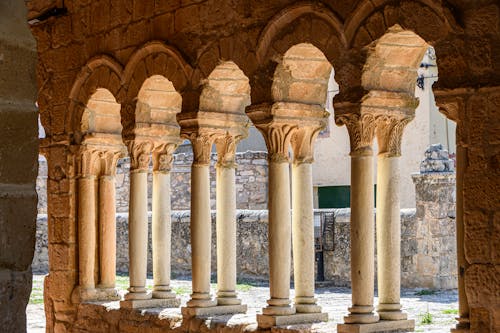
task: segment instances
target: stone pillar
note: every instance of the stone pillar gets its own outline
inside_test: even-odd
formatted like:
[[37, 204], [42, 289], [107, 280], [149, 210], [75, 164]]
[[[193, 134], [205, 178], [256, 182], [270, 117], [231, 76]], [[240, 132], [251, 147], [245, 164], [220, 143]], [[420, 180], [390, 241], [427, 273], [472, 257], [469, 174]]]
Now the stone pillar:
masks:
[[378, 288], [379, 304], [377, 309], [381, 319], [386, 320], [407, 320], [407, 314], [401, 311], [400, 297], [401, 273], [401, 257], [400, 253], [401, 235], [400, 207], [399, 194], [399, 183], [400, 175], [399, 162], [401, 154], [401, 142], [404, 128], [414, 117], [398, 114], [379, 116], [376, 121], [376, 130], [379, 148], [377, 174], [377, 198], [376, 223], [378, 278]]
[[[345, 124], [349, 132], [351, 147], [351, 219], [350, 223], [351, 251], [351, 271], [352, 305], [349, 309], [349, 315], [343, 318], [347, 325], [356, 324], [367, 324], [379, 322], [379, 315], [373, 312], [374, 290], [374, 221], [373, 210], [374, 206], [373, 179], [373, 155], [371, 146], [374, 134], [374, 119], [369, 115], [361, 115], [354, 113], [337, 116], [337, 124]], [[339, 325], [339, 333], [342, 329], [342, 325]]]
[[194, 133], [190, 137], [193, 149], [193, 160], [191, 178], [191, 238], [192, 260], [192, 291], [191, 298], [187, 303], [187, 307], [198, 308], [213, 307], [218, 303], [212, 299], [210, 291], [211, 253], [211, 221], [210, 198], [210, 180], [209, 171], [211, 150], [213, 141], [213, 136]]
[[[295, 305], [297, 313], [321, 313], [321, 307], [316, 304], [316, 299], [314, 295], [315, 283], [315, 260], [313, 194], [312, 174], [313, 148], [314, 141], [318, 133], [325, 126], [321, 121], [315, 126], [299, 127], [292, 137], [291, 144], [293, 151], [292, 182], [292, 196], [293, 200], [292, 229], [293, 258], [295, 295]], [[329, 318], [325, 312], [324, 316], [316, 318], [319, 320], [326, 320]]]
[[262, 309], [263, 315], [258, 315], [257, 319], [260, 327], [279, 325], [279, 316], [296, 314], [295, 307], [291, 305], [290, 294], [291, 237], [290, 190], [289, 159], [288, 154], [290, 140], [295, 126], [284, 123], [270, 123], [256, 126], [264, 136], [268, 150], [269, 171], [268, 200], [269, 221], [268, 226], [269, 250], [270, 298], [267, 302], [268, 306]]
[[236, 289], [236, 201], [235, 174], [236, 165], [235, 160], [235, 152], [238, 139], [229, 135], [227, 135], [216, 140], [216, 144], [218, 159], [217, 165], [216, 192], [216, 208], [217, 260], [217, 283], [218, 287], [217, 296], [217, 305], [241, 305], [241, 300], [237, 298]]
[[173, 300], [168, 305], [176, 308], [180, 303], [170, 286], [171, 264], [171, 217], [170, 182], [170, 171], [172, 166], [173, 156], [172, 156], [177, 144], [163, 144], [153, 152], [153, 182], [152, 223], [153, 276], [154, 287], [153, 288], [153, 298], [162, 299], [168, 299]]
[[129, 301], [151, 299], [151, 294], [146, 290], [148, 234], [147, 177], [152, 145], [148, 142], [141, 142], [133, 141], [129, 143], [130, 165], [130, 190], [129, 213], [129, 265], [130, 285], [128, 292], [125, 296], [125, 300]]
[[82, 149], [80, 163], [81, 170], [80, 177], [78, 181], [78, 228], [79, 274], [80, 298], [85, 300], [94, 298], [96, 283], [94, 273], [96, 269], [97, 231], [97, 213], [96, 200], [97, 196], [96, 189], [96, 175], [98, 171], [97, 164], [99, 153], [83, 145]]
[[115, 190], [115, 177], [117, 160], [121, 157], [121, 152], [108, 151], [103, 153], [105, 169], [101, 173], [99, 180], [99, 234], [100, 282], [99, 287], [103, 289], [112, 289], [109, 291], [114, 291], [116, 274], [116, 223]]

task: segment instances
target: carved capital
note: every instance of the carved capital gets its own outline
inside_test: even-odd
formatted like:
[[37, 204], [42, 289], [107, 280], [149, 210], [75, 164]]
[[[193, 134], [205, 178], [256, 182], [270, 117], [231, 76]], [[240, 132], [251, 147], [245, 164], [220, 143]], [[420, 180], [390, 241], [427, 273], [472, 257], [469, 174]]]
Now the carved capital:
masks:
[[241, 140], [242, 136], [235, 136], [228, 134], [217, 138], [215, 142], [218, 158], [217, 165], [218, 167], [229, 168], [236, 168], [235, 157], [237, 144]]
[[155, 148], [152, 155], [153, 157], [153, 171], [157, 172], [166, 173], [170, 172], [172, 167], [173, 159], [173, 153], [177, 147], [177, 143], [164, 143], [158, 145]]
[[79, 172], [80, 176], [84, 177], [93, 176], [97, 176], [99, 172], [100, 168], [100, 157], [101, 151], [92, 146], [82, 145], [80, 149], [79, 155], [77, 159], [79, 167]]
[[204, 133], [193, 132], [186, 136], [191, 142], [193, 150], [193, 166], [210, 166], [210, 161], [212, 145], [217, 137], [215, 133]]
[[372, 155], [372, 144], [375, 133], [375, 117], [370, 114], [347, 113], [336, 116], [335, 121], [338, 126], [345, 125], [349, 133], [351, 156], [357, 156]]
[[147, 172], [149, 168], [150, 156], [154, 146], [152, 142], [145, 140], [132, 140], [127, 143], [130, 157], [130, 170], [133, 171], [142, 172], [146, 171]]
[[376, 132], [379, 149], [379, 155], [384, 155], [388, 157], [396, 157], [401, 155], [401, 144], [404, 128], [414, 117], [413, 115], [391, 114], [384, 114], [376, 116]]
[[294, 132], [297, 128], [297, 125], [288, 124], [284, 123], [272, 122], [262, 124], [256, 124], [257, 129], [261, 132], [265, 140], [268, 151], [268, 159], [270, 162], [283, 163], [289, 163], [289, 156], [288, 151], [291, 138]]
[[321, 130], [325, 128], [325, 122], [318, 123], [317, 126], [308, 126], [300, 127], [296, 130], [294, 132], [291, 138], [291, 144], [293, 152], [293, 164], [312, 163], [314, 160], [314, 142], [318, 135]]
[[101, 175], [106, 176], [113, 176], [116, 174], [117, 160], [125, 156], [124, 151], [120, 150], [105, 150], [100, 152], [101, 166]]

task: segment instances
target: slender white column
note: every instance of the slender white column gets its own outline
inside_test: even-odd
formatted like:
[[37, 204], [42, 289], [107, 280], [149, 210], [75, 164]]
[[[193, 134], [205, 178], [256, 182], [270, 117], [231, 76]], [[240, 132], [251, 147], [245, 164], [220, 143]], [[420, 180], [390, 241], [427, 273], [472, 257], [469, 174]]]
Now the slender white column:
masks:
[[116, 268], [116, 230], [115, 197], [115, 181], [114, 176], [106, 175], [100, 177], [99, 182], [99, 203], [100, 247], [100, 288], [115, 288]]
[[294, 270], [295, 304], [297, 311], [306, 313], [321, 312], [321, 308], [316, 304], [316, 300], [314, 296], [315, 284], [314, 274], [315, 270], [314, 224], [313, 201], [312, 168], [311, 163], [294, 163], [292, 170], [292, 187], [293, 209], [292, 222], [293, 228], [292, 235]]
[[171, 218], [170, 195], [170, 172], [154, 171], [153, 176], [153, 200], [152, 207], [153, 211], [152, 224], [153, 265], [153, 278], [154, 282], [153, 295], [154, 298], [175, 298], [175, 293], [171, 292], [170, 282], [171, 266]]
[[191, 298], [187, 303], [187, 307], [209, 307], [214, 306], [218, 303], [213, 300], [210, 291], [211, 255], [211, 221], [210, 198], [210, 178], [209, 174], [210, 156], [210, 152], [212, 145], [212, 140], [205, 137], [197, 136], [192, 139], [194, 160], [191, 171], [191, 222], [190, 226], [191, 232], [192, 268], [192, 291]]
[[401, 232], [400, 216], [399, 183], [400, 174], [399, 165], [399, 156], [394, 156], [386, 154], [379, 154], [377, 168], [377, 212], [376, 217], [378, 280], [378, 284], [379, 304], [377, 309], [381, 319], [386, 320], [407, 320], [407, 314], [401, 311], [400, 296], [400, 254]]
[[291, 235], [290, 192], [289, 167], [288, 161], [285, 157], [280, 160], [270, 158], [269, 163], [269, 200], [268, 204], [269, 214], [268, 236], [269, 240], [270, 297], [267, 307], [263, 309], [263, 314], [268, 315], [287, 315], [295, 313], [295, 307], [291, 306], [290, 295]]
[[94, 277], [96, 253], [96, 201], [95, 180], [95, 176], [91, 175], [86, 175], [79, 178], [79, 189], [78, 230], [79, 235], [78, 239], [79, 251], [79, 283], [81, 288], [85, 290], [90, 290], [95, 289], [95, 277]]
[[352, 296], [352, 307], [349, 308], [349, 315], [344, 318], [345, 323], [373, 323], [379, 320], [379, 315], [373, 312], [374, 290], [374, 221], [373, 210], [374, 206], [373, 179], [373, 160], [371, 150], [363, 153], [351, 152], [351, 228], [350, 232], [351, 242], [351, 274]]
[[217, 297], [217, 301], [218, 305], [232, 305], [241, 304], [241, 300], [237, 299], [236, 288], [236, 199], [235, 176], [235, 163], [226, 164], [218, 163], [217, 167], [216, 202], [217, 215], [216, 222], [217, 246], [217, 282], [218, 286]]

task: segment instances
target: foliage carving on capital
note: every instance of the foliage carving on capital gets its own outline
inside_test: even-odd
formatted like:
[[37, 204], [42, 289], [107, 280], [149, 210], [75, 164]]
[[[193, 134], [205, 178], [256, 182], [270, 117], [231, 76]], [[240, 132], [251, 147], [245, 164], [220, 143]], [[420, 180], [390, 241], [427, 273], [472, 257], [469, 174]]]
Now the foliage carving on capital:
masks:
[[314, 163], [314, 143], [320, 131], [326, 126], [323, 122], [317, 126], [310, 126], [300, 127], [296, 130], [294, 132], [291, 138], [291, 144], [293, 152], [293, 164]]
[[117, 173], [116, 172], [117, 163], [120, 158], [124, 157], [124, 152], [120, 150], [105, 150], [100, 152], [101, 166], [101, 174], [107, 176], [113, 176]]
[[153, 171], [159, 171], [157, 172], [167, 173], [171, 170], [173, 162], [173, 153], [177, 147], [177, 143], [164, 143], [159, 145], [154, 149], [153, 154]]
[[132, 140], [128, 142], [128, 146], [130, 157], [130, 171], [148, 171], [149, 168], [150, 156], [153, 149], [153, 143], [149, 141], [141, 141]]
[[81, 146], [80, 151], [79, 157], [78, 159], [80, 168], [80, 175], [83, 177], [95, 176], [99, 173], [100, 165], [99, 166], [101, 152], [93, 147], [85, 146]]
[[379, 149], [379, 155], [384, 155], [388, 157], [396, 157], [401, 156], [401, 146], [403, 131], [406, 126], [414, 117], [413, 115], [389, 115], [385, 114], [383, 115], [376, 116], [376, 132]]
[[193, 166], [210, 166], [210, 161], [212, 146], [216, 137], [216, 133], [199, 133], [193, 132], [186, 137], [190, 140], [193, 150]]
[[350, 142], [351, 156], [358, 155], [372, 155], [372, 144], [375, 133], [375, 117], [371, 114], [346, 113], [336, 116], [336, 124], [340, 126], [345, 125], [348, 131]]
[[264, 137], [268, 151], [268, 159], [270, 162], [281, 163], [289, 163], [289, 147], [292, 136], [294, 132], [297, 128], [297, 125], [292, 124], [280, 123], [269, 123], [263, 124], [256, 125], [257, 129], [261, 132]]
[[228, 134], [217, 138], [215, 142], [218, 158], [217, 165], [218, 167], [229, 168], [236, 168], [235, 156], [236, 154], [236, 149], [238, 142], [241, 140], [242, 136], [236, 136]]

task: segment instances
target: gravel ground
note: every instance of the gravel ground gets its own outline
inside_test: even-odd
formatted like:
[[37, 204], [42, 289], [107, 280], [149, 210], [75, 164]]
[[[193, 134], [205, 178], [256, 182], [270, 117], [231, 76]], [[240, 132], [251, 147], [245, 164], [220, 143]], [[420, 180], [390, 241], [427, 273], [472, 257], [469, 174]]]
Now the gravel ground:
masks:
[[[415, 319], [416, 325], [415, 332], [443, 333], [448, 332], [455, 323], [454, 319], [457, 315], [458, 297], [456, 290], [446, 291], [436, 291], [417, 289], [404, 289], [402, 293], [402, 304], [410, 319]], [[329, 315], [329, 322], [314, 325], [315, 331], [332, 333], [336, 331], [336, 326], [342, 319], [351, 303], [350, 288], [329, 287], [324, 285], [316, 289], [318, 302]], [[241, 283], [236, 287], [244, 303], [248, 305], [248, 314], [234, 316], [234, 321], [243, 322], [255, 322], [255, 314], [260, 313], [268, 296], [268, 287], [254, 283]], [[45, 318], [43, 304], [43, 275], [34, 275], [33, 280], [33, 290], [27, 310], [28, 332], [33, 333], [45, 333]], [[172, 280], [172, 287], [181, 298], [183, 306], [188, 299], [191, 289], [191, 282], [184, 280]], [[117, 277], [117, 286], [124, 290], [128, 284], [128, 277]], [[152, 280], [148, 279], [148, 285], [152, 285]], [[215, 290], [215, 283], [211, 286]], [[374, 302], [377, 304], [377, 297]]]

